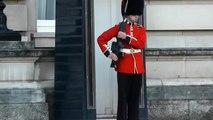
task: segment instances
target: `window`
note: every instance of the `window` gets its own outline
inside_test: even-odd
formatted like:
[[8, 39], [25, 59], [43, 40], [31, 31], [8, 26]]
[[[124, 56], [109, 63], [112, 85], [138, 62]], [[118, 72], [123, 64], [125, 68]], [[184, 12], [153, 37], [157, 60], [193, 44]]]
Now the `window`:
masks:
[[37, 14], [38, 12], [37, 16], [38, 20], [37, 21], [37, 32], [55, 32], [55, 24], [56, 4], [56, 0], [37, 0]]

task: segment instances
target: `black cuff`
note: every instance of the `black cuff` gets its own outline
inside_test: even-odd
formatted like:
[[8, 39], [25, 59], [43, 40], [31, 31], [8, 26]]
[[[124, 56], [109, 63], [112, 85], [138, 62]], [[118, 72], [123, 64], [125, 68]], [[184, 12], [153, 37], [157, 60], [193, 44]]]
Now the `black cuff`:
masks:
[[110, 53], [107, 49], [106, 53], [105, 51], [104, 54], [107, 58], [110, 54]]
[[130, 44], [131, 37], [130, 36], [126, 36], [126, 39], [122, 40], [124, 41], [129, 44]]

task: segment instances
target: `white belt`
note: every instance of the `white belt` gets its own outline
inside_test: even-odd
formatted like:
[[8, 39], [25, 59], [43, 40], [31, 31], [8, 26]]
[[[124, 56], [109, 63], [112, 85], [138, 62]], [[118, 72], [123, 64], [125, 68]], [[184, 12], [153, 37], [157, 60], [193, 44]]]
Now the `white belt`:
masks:
[[130, 48], [132, 49], [127, 49], [123, 48], [125, 49], [120, 49], [120, 53], [121, 52], [128, 54], [138, 53], [141, 52], [141, 49], [136, 49]]

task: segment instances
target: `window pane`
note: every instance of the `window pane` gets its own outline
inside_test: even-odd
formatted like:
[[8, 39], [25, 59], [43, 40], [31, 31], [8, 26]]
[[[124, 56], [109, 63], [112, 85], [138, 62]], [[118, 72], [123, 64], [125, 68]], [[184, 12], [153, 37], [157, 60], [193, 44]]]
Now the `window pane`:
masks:
[[38, 20], [45, 20], [46, 12], [45, 13], [46, 5], [46, 0], [37, 0], [37, 8], [38, 16]]
[[55, 0], [37, 0], [37, 8], [38, 16], [38, 20], [54, 20], [55, 18], [55, 8], [56, 4]]
[[56, 6], [55, 2], [56, 4], [55, 0], [47, 0], [46, 13], [46, 18], [47, 20], [51, 20], [55, 19], [55, 4]]

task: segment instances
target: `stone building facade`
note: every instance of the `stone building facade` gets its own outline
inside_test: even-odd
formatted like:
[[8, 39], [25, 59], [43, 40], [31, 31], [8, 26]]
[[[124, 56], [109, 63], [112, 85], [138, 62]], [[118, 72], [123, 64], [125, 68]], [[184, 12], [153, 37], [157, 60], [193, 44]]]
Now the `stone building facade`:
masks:
[[211, 95], [213, 92], [212, 85], [213, 87], [213, 70], [211, 66], [213, 66], [213, 61], [212, 57], [213, 51], [213, 27], [211, 11], [213, 11], [213, 1], [209, 0], [205, 1], [197, 0], [174, 0], [170, 1], [156, 0], [148, 0], [146, 8], [146, 26], [148, 33], [148, 41], [147, 46], [148, 52], [147, 57], [148, 98], [149, 102], [149, 118], [155, 120], [169, 120], [173, 119], [180, 120], [209, 120], [213, 118], [213, 103]]
[[[213, 9], [213, 0], [145, 0], [145, 26], [147, 30], [146, 68], [148, 93], [149, 120], [211, 120], [213, 117], [213, 99], [212, 95], [213, 91], [213, 60], [212, 56], [213, 52], [213, 17], [212, 13]], [[8, 19], [8, 28], [18, 32], [22, 35], [21, 41], [0, 41], [0, 103], [0, 118], [12, 120], [27, 120], [34, 119], [42, 120], [53, 119], [52, 107], [53, 103], [54, 75], [54, 56], [55, 36], [54, 32], [46, 32], [37, 27], [38, 24], [37, 19], [37, 0], [8, 0], [3, 2], [7, 5], [4, 11]], [[110, 61], [105, 59], [95, 43], [96, 87], [96, 106], [98, 118], [114, 117], [116, 113], [116, 103], [117, 99], [116, 88], [116, 73], [109, 68]], [[104, 30], [121, 21], [120, 8], [119, 8], [121, 0], [94, 0], [94, 30], [95, 39]], [[102, 100], [107, 98], [107, 102]], [[99, 12], [101, 9], [102, 13]]]

